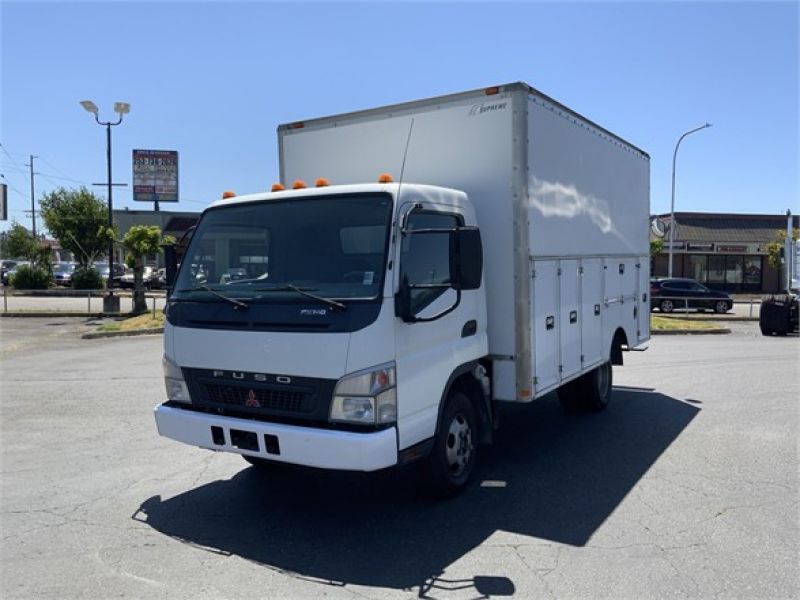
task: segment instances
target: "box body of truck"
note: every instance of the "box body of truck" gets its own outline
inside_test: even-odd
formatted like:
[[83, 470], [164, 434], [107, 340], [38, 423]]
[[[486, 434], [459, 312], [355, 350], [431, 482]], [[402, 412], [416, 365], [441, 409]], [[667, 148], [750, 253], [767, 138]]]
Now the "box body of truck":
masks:
[[281, 183], [273, 191], [218, 200], [203, 212], [168, 297], [164, 338], [164, 372], [168, 399], [154, 411], [161, 435], [208, 449], [239, 453], [253, 464], [265, 466], [280, 462], [330, 469], [372, 471], [419, 459], [434, 488], [447, 495], [464, 488], [473, 468], [478, 441], [491, 441], [497, 401], [529, 402], [556, 389], [567, 407], [604, 408], [611, 394], [611, 364], [622, 364], [622, 351], [641, 345], [649, 339], [649, 158], [645, 153], [523, 83], [279, 126]]
[[636, 347], [649, 340], [649, 155], [525, 84], [520, 83], [285, 125], [278, 127], [281, 181], [288, 182], [326, 177], [338, 185], [375, 180], [377, 173], [390, 172], [399, 178], [405, 155], [404, 181], [464, 190], [475, 208], [483, 242], [489, 354], [492, 365], [492, 392], [494, 400], [531, 401], [607, 360], [616, 335], [624, 347]]

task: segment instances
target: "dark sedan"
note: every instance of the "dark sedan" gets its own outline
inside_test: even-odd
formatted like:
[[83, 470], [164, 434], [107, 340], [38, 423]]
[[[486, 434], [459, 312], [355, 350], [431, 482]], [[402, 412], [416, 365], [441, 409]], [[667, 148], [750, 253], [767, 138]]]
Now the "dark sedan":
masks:
[[733, 306], [733, 300], [726, 292], [711, 290], [693, 279], [677, 278], [657, 278], [650, 281], [651, 310], [657, 308], [664, 313], [670, 313], [674, 311], [688, 308], [700, 310], [708, 309], [721, 314], [730, 311]]

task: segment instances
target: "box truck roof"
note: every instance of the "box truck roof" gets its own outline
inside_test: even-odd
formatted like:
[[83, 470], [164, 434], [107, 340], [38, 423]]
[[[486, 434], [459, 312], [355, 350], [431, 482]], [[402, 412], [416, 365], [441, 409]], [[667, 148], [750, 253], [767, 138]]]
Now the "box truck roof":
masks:
[[345, 120], [351, 122], [362, 118], [366, 120], [388, 113], [395, 117], [404, 112], [417, 112], [427, 107], [434, 111], [437, 106], [463, 100], [478, 98], [516, 91], [523, 91], [539, 98], [567, 113], [637, 151], [649, 159], [649, 155], [645, 151], [554, 99], [523, 82], [515, 82], [508, 84], [478, 89], [378, 107], [364, 110], [350, 112], [298, 121], [279, 125], [277, 129], [278, 133], [289, 133], [293, 131], [312, 128], [322, 128], [335, 125], [337, 121]]

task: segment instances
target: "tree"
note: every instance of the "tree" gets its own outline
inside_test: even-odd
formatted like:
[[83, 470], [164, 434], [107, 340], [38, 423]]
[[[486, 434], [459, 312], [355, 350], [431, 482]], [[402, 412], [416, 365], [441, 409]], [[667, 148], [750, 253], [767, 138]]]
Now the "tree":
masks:
[[22, 258], [30, 260], [35, 251], [37, 246], [36, 241], [30, 232], [23, 226], [15, 221], [5, 237], [3, 248], [3, 256], [10, 258]]
[[663, 240], [660, 239], [650, 240], [650, 256], [654, 257], [658, 255], [663, 251], [665, 244]]
[[77, 190], [70, 190], [59, 188], [52, 192], [44, 195], [39, 204], [44, 222], [49, 230], [63, 248], [72, 252], [81, 268], [92, 264], [97, 257], [106, 253], [108, 248], [108, 237], [102, 234], [107, 227], [108, 211], [106, 203], [83, 186]]
[[142, 282], [143, 261], [145, 256], [161, 252], [161, 229], [157, 226], [138, 225], [130, 228], [123, 238], [122, 243], [133, 262], [134, 276], [133, 313], [146, 313], [147, 307]]
[[[783, 250], [786, 238], [786, 230], [777, 230], [772, 242], [767, 244], [768, 261], [770, 265], [777, 269], [781, 267], [781, 251]], [[792, 234], [792, 239], [797, 242], [798, 239], [798, 229], [793, 227]]]

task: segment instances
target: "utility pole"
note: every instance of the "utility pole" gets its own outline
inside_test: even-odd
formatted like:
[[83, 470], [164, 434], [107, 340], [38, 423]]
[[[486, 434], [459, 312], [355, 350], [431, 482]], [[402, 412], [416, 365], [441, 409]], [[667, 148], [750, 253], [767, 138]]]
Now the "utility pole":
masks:
[[34, 239], [36, 239], [36, 220], [35, 213], [36, 215], [35, 202], [34, 179], [35, 172], [34, 171], [34, 158], [38, 158], [38, 156], [30, 155], [30, 163], [25, 166], [30, 166], [30, 187], [31, 207], [32, 229], [32, 234]]

